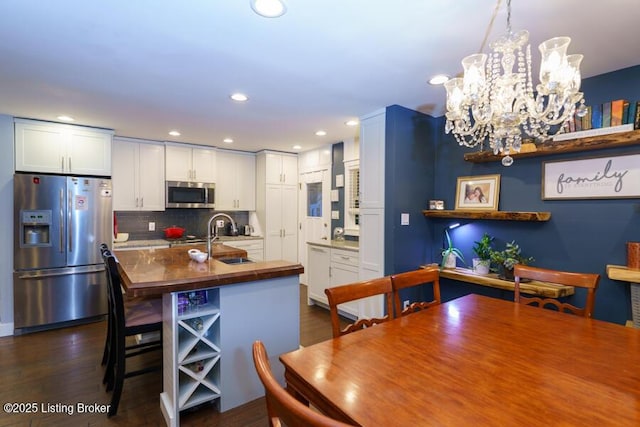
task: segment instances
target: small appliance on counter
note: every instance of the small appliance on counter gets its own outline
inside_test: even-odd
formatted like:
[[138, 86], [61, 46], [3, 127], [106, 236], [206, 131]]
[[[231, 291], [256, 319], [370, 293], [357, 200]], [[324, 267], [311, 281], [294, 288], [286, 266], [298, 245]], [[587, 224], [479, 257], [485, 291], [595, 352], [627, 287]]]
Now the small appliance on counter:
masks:
[[333, 233], [333, 240], [338, 241], [343, 241], [345, 240], [344, 235], [344, 229], [341, 227], [335, 227]]

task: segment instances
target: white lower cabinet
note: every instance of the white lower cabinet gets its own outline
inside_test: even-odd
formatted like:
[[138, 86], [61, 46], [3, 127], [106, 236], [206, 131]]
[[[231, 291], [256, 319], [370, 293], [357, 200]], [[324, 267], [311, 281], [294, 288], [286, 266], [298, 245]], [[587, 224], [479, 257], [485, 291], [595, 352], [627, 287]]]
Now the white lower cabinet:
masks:
[[[308, 303], [312, 305], [314, 301], [329, 304], [324, 290], [327, 288], [345, 284], [353, 283], [359, 281], [358, 260], [358, 252], [353, 250], [340, 249], [313, 244], [308, 244], [308, 265], [307, 267]], [[358, 301], [338, 305], [338, 308], [341, 313], [354, 318], [361, 316], [365, 317], [360, 311]]]
[[247, 252], [247, 257], [254, 261], [264, 261], [264, 244], [262, 239], [249, 239], [245, 240], [224, 241], [224, 245], [244, 250]]

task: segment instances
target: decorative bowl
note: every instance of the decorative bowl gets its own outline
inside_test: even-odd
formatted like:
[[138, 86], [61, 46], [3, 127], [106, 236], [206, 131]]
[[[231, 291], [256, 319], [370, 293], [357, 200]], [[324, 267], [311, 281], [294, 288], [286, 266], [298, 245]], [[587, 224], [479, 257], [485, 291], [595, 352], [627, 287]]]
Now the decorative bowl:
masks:
[[127, 241], [129, 237], [129, 233], [121, 233], [119, 232], [114, 239], [114, 242], [118, 243], [122, 243]]

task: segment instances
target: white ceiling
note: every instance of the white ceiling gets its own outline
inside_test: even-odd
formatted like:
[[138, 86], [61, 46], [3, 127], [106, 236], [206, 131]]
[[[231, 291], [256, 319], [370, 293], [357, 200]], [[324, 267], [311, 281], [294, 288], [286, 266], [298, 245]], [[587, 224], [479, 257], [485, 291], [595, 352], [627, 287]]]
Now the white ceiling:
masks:
[[[115, 129], [117, 135], [158, 140], [171, 140], [252, 151], [266, 148], [290, 151], [295, 143], [306, 150], [352, 137], [358, 129], [346, 127], [343, 122], [395, 103], [440, 117], [445, 89], [427, 85], [428, 77], [441, 72], [453, 75], [461, 71], [460, 58], [479, 50], [497, 0], [287, 0], [288, 14], [276, 19], [261, 18], [252, 11], [247, 0], [0, 0], [0, 114], [56, 121], [58, 114], [75, 116], [76, 123]], [[567, 35], [573, 39], [569, 52], [584, 54], [583, 78], [640, 64], [640, 2], [636, 0], [514, 0], [512, 10], [512, 28], [530, 31], [534, 63], [540, 60], [536, 45], [552, 36]], [[506, 29], [506, 0], [503, 1], [488, 41], [498, 38]], [[246, 104], [234, 103], [227, 97], [237, 90], [251, 97]], [[172, 128], [183, 133], [178, 138], [167, 135]], [[328, 131], [324, 138], [313, 135], [319, 128]], [[231, 146], [221, 142], [226, 136], [236, 140]]]

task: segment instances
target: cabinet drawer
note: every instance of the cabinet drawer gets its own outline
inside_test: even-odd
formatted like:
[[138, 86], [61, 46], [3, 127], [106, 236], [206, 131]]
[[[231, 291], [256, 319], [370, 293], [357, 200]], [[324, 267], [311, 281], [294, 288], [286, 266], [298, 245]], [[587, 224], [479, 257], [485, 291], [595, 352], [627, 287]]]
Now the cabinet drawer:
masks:
[[331, 249], [331, 263], [338, 263], [350, 265], [357, 267], [358, 265], [358, 261], [359, 257], [357, 252], [335, 249]]

